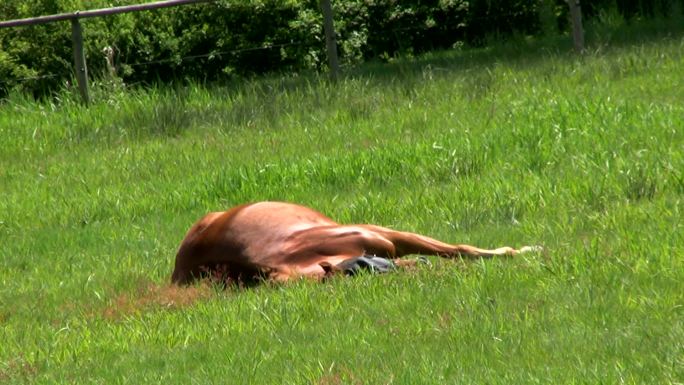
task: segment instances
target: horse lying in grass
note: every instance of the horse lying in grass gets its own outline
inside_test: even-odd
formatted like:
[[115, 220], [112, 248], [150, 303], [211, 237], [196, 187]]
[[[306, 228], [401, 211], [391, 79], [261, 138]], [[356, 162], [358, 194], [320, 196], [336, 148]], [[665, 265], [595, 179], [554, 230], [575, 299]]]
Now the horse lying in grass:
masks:
[[384, 272], [416, 262], [398, 259], [410, 254], [435, 255], [447, 258], [476, 258], [500, 256], [512, 256], [537, 249], [537, 246], [526, 246], [519, 249], [508, 247], [485, 249], [463, 244], [448, 244], [419, 234], [397, 231], [374, 225], [340, 225], [317, 211], [299, 205], [279, 202], [259, 202], [235, 207], [227, 211], [209, 213], [192, 226], [182, 242], [176, 257], [172, 280], [175, 284], [187, 284], [203, 275], [220, 272], [222, 279], [242, 283], [254, 283], [262, 280], [285, 281], [301, 277], [321, 279], [337, 273], [352, 275], [363, 270]]

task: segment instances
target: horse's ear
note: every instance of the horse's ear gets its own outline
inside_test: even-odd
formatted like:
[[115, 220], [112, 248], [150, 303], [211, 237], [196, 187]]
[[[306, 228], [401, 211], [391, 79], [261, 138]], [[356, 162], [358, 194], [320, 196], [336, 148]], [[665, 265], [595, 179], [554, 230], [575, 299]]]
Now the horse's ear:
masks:
[[322, 262], [320, 262], [319, 265], [325, 272], [325, 277], [328, 277], [340, 271], [340, 269], [330, 263], [326, 261]]

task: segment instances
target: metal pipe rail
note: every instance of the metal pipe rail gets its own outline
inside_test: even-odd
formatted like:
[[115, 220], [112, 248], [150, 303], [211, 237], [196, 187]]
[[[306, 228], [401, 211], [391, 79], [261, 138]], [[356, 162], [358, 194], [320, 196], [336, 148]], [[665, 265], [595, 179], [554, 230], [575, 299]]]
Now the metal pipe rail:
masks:
[[0, 22], [0, 28], [7, 27], [12, 27], [41, 24], [60, 21], [103, 16], [131, 12], [142, 11], [188, 4], [197, 3], [212, 2], [216, 0], [167, 0], [156, 2], [143, 4], [115, 7], [73, 12], [28, 18], [5, 21]]

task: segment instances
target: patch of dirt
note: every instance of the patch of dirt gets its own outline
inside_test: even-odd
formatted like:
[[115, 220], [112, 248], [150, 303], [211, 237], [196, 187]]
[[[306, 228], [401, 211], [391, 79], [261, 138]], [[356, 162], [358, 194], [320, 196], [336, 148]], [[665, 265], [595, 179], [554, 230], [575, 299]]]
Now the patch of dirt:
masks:
[[211, 297], [215, 290], [208, 283], [203, 282], [194, 286], [181, 287], [174, 285], [161, 285], [150, 283], [140, 287], [134, 293], [123, 293], [114, 298], [108, 306], [102, 311], [102, 315], [105, 319], [116, 320], [120, 319], [127, 315], [139, 314], [140, 312], [158, 309], [177, 309], [190, 306], [200, 300]]
[[355, 376], [354, 372], [348, 368], [344, 366], [335, 369], [333, 364], [331, 366], [324, 375], [317, 379], [315, 383], [318, 385], [339, 385], [348, 384], [359, 385], [364, 383]]
[[29, 379], [33, 378], [38, 374], [38, 370], [36, 366], [30, 363], [22, 356], [17, 357], [4, 362], [0, 363], [0, 382], [4, 382], [13, 379]]

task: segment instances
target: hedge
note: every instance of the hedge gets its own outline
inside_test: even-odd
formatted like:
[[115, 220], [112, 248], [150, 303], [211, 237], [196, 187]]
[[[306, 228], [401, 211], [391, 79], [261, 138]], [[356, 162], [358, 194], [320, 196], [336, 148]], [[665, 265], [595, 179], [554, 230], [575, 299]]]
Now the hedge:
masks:
[[[103, 50], [108, 46], [114, 51], [116, 75], [128, 84], [146, 83], [184, 79], [206, 81], [274, 72], [324, 68], [326, 57], [318, 0], [220, 0], [216, 2], [82, 20], [90, 75], [96, 78], [105, 73], [107, 67]], [[333, 2], [340, 55], [343, 64], [349, 65], [373, 59], [387, 59], [399, 54], [415, 53], [464, 45], [479, 46], [493, 39], [504, 39], [513, 34], [536, 35], [561, 32], [567, 27], [565, 2], [561, 0], [351, 0]], [[71, 31], [68, 21], [41, 25], [0, 29], [0, 96], [13, 89], [29, 91], [37, 95], [44, 95], [64, 85], [72, 72]], [[24, 0], [2, 2], [0, 12], [6, 20], [80, 10], [141, 3], [141, 0]], [[596, 0], [582, 2], [588, 16], [612, 6], [625, 11], [626, 16], [667, 12], [673, 0]]]

